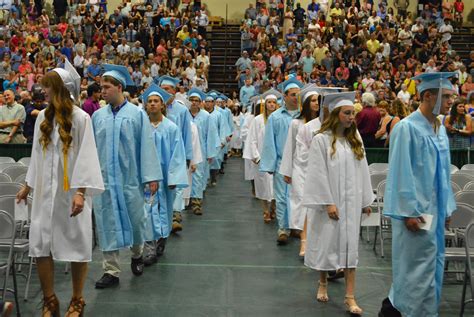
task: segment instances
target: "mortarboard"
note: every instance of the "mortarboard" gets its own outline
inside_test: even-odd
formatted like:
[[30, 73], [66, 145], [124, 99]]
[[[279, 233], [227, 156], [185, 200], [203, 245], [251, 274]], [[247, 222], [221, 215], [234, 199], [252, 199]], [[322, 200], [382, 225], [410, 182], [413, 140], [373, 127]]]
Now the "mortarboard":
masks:
[[330, 113], [336, 109], [337, 108], [344, 106], [354, 106], [355, 97], [356, 93], [355, 91], [350, 91], [352, 92], [343, 92], [327, 94], [325, 96], [325, 102], [328, 106], [329, 110]]
[[158, 85], [161, 86], [167, 86], [176, 87], [181, 80], [178, 78], [173, 77], [166, 75], [159, 77], [158, 81]]
[[323, 107], [328, 105], [328, 104], [325, 99], [325, 96], [332, 93], [332, 94], [346, 90], [347, 90], [347, 88], [341, 87], [317, 87], [320, 95], [321, 95], [320, 114], [319, 118], [321, 123], [323, 122], [324, 118], [324, 111]]
[[147, 102], [149, 97], [155, 95], [159, 96], [162, 100], [164, 104], [166, 104], [172, 95], [170, 94], [163, 89], [161, 88], [157, 85], [153, 83], [144, 91], [142, 95], [142, 99], [145, 106]]
[[261, 95], [261, 98], [265, 100], [265, 101], [268, 99], [274, 99], [278, 101], [278, 100], [282, 98], [282, 94], [276, 90], [274, 89], [270, 89]]
[[444, 89], [453, 90], [453, 86], [449, 78], [454, 76], [457, 74], [454, 72], [435, 72], [431, 73], [423, 73], [416, 76], [411, 79], [420, 81], [417, 86], [418, 92], [421, 93], [426, 90], [431, 89], [438, 89], [438, 95], [436, 103], [432, 113], [439, 116], [440, 112], [442, 101], [442, 90]]
[[190, 99], [192, 97], [196, 97], [203, 101], [206, 99], [206, 95], [202, 90], [195, 88], [193, 88], [188, 91], [188, 99]]
[[56, 68], [52, 70], [52, 71], [56, 72], [60, 77], [65, 87], [66, 87], [70, 94], [71, 99], [76, 100], [74, 95], [75, 93], [75, 85], [74, 80], [70, 72], [62, 68]]
[[74, 66], [70, 63], [68, 59], [66, 58], [65, 60], [64, 69], [70, 73], [71, 79], [72, 81], [70, 85], [72, 86], [71, 89], [68, 88], [75, 100], [79, 100], [80, 91], [81, 77]]
[[108, 76], [113, 78], [117, 80], [122, 84], [124, 88], [128, 86], [135, 86], [135, 84], [132, 79], [128, 70], [127, 67], [121, 65], [103, 64], [104, 73], [103, 73], [102, 77]]
[[290, 89], [295, 88], [301, 88], [303, 87], [303, 83], [302, 83], [294, 77], [292, 77], [290, 78], [278, 85], [278, 89], [283, 93], [284, 93]]

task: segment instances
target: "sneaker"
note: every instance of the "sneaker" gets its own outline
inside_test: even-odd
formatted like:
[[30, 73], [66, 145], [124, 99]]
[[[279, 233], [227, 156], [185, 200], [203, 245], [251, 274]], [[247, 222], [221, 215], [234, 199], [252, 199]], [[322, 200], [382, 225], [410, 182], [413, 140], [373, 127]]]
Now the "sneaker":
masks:
[[279, 245], [286, 245], [288, 242], [289, 237], [288, 233], [284, 232], [280, 232], [282, 233], [279, 233], [277, 241], [278, 246]]
[[167, 240], [166, 238], [161, 238], [157, 241], [156, 246], [156, 256], [162, 256], [164, 253]]
[[135, 276], [139, 276], [143, 274], [144, 266], [144, 264], [143, 257], [141, 257], [136, 259], [132, 258], [131, 261], [131, 268], [132, 272]]
[[107, 273], [105, 273], [95, 284], [95, 288], [97, 289], [101, 289], [110, 288], [118, 285], [119, 283], [119, 277], [117, 277]]
[[145, 267], [151, 266], [153, 264], [157, 263], [158, 259], [156, 255], [157, 254], [152, 253], [145, 255], [143, 262]]

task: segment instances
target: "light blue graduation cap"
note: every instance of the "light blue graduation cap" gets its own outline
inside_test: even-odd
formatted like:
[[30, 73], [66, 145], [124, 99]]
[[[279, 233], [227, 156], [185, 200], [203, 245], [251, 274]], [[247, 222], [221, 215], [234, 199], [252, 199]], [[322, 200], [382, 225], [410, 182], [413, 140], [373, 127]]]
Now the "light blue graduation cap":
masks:
[[176, 87], [181, 80], [178, 78], [173, 77], [166, 75], [159, 77], [158, 82], [159, 86], [167, 86]]
[[349, 92], [343, 92], [327, 94], [325, 96], [325, 102], [328, 106], [329, 110], [330, 113], [336, 109], [340, 107], [347, 106], [354, 106], [355, 97], [356, 93], [355, 91], [351, 91]]
[[135, 86], [135, 84], [132, 79], [128, 70], [127, 67], [120, 65], [106, 64], [102, 65], [104, 72], [102, 76], [103, 77], [108, 76], [113, 78], [117, 80], [122, 84], [124, 88], [128, 86]]
[[206, 94], [205, 101], [215, 101], [217, 95], [216, 94], [212, 92], [209, 92]]
[[160, 77], [161, 76], [157, 76], [153, 79], [153, 83], [157, 84], [158, 85], [159, 85]]
[[191, 97], [196, 97], [203, 101], [206, 99], [206, 95], [202, 90], [195, 88], [193, 88], [189, 90], [187, 95], [189, 100]]
[[284, 93], [290, 89], [295, 88], [301, 88], [304, 86], [303, 83], [302, 83], [294, 77], [292, 77], [290, 78], [278, 85], [278, 89], [283, 93]]
[[423, 73], [412, 78], [414, 80], [419, 80], [417, 87], [418, 92], [421, 93], [426, 90], [431, 89], [438, 89], [438, 94], [436, 103], [432, 113], [439, 116], [442, 102], [442, 90], [444, 89], [453, 90], [454, 88], [449, 78], [454, 76], [457, 74], [454, 72], [435, 72], [431, 73]]
[[214, 99], [215, 101], [218, 98], [221, 93], [219, 91], [215, 90], [212, 90], [208, 92], [208, 95], [211, 95]]
[[144, 104], [146, 105], [150, 96], [159, 96], [162, 100], [164, 104], [166, 104], [172, 95], [167, 92], [156, 84], [152, 83], [145, 91], [142, 95], [142, 99]]
[[223, 101], [227, 101], [229, 99], [226, 95], [222, 94], [220, 94], [218, 98], [219, 98]]

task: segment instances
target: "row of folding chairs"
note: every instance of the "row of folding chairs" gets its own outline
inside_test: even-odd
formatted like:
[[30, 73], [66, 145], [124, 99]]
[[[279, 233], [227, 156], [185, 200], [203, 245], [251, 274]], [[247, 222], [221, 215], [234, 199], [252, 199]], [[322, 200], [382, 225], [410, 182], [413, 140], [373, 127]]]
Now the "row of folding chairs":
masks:
[[[371, 174], [374, 173], [386, 173], [388, 172], [389, 164], [387, 163], [373, 163], [369, 165], [369, 171]], [[461, 172], [469, 174], [474, 175], [474, 164], [468, 164], [464, 165], [460, 170], [456, 165], [451, 164], [451, 174], [457, 173], [457, 172], [461, 171]]]
[[[24, 300], [28, 300], [29, 288], [31, 279], [33, 263], [33, 258], [28, 256], [29, 244], [29, 231], [32, 203], [32, 198], [28, 196], [26, 208], [21, 208], [16, 203], [16, 193], [12, 194], [2, 194], [0, 198], [0, 253], [7, 254], [7, 258], [0, 260], [0, 272], [4, 277], [3, 286], [1, 290], [3, 300], [7, 293], [13, 293], [18, 310], [19, 312], [19, 292], [17, 282], [17, 276], [21, 276], [25, 278]], [[8, 288], [9, 278], [10, 273], [13, 281], [13, 288]], [[16, 183], [6, 183], [11, 186], [10, 189], [13, 193]], [[27, 269], [25, 274], [22, 270], [25, 265]]]
[[[0, 182], [9, 182], [24, 183], [26, 178], [26, 175], [28, 170], [28, 166], [25, 166], [19, 163], [0, 163]], [[8, 166], [3, 166], [6, 164]]]
[[19, 163], [26, 166], [29, 166], [31, 158], [29, 157], [24, 157], [19, 160], [16, 162], [13, 158], [9, 157], [0, 157], [0, 164], [7, 163]]

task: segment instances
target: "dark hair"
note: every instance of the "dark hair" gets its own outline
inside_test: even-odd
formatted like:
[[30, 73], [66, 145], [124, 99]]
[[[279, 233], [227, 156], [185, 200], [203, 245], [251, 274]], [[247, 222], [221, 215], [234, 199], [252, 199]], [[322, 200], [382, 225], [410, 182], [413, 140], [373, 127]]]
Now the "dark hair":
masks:
[[110, 83], [115, 86], [120, 86], [122, 87], [122, 91], [125, 91], [125, 88], [121, 82], [115, 78], [111, 76], [104, 76], [102, 77], [104, 81]]
[[[312, 96], [308, 96], [304, 102], [303, 101], [301, 112], [298, 118], [299, 119], [304, 119], [304, 120], [306, 123], [316, 118], [317, 117], [319, 117], [320, 109], [320, 107], [318, 110], [315, 117], [312, 116], [311, 109], [310, 107], [311, 101], [314, 95], [310, 95]], [[320, 100], [321, 98], [319, 95], [318, 97], [318, 104], [320, 104]]]
[[454, 102], [450, 110], [450, 121], [452, 125], [455, 122], [459, 122], [463, 124], [464, 126], [466, 123], [465, 113], [464, 115], [460, 115], [457, 110], [457, 107], [461, 104], [466, 104], [466, 100], [464, 98], [460, 98]]
[[101, 88], [99, 84], [95, 83], [93, 83], [87, 87], [87, 93], [88, 97], [91, 97], [94, 93], [99, 92], [100, 92]]

